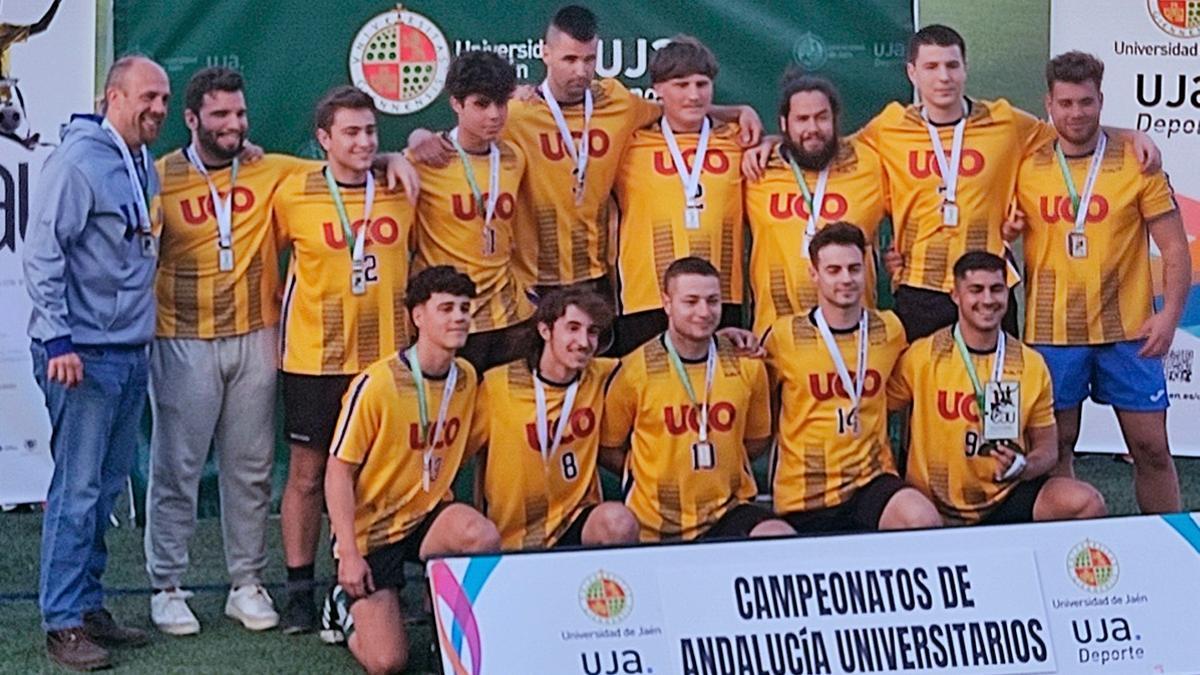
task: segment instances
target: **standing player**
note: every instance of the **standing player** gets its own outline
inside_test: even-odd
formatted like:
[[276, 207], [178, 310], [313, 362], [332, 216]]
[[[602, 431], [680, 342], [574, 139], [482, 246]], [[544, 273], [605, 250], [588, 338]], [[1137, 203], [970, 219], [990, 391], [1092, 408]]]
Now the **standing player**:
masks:
[[907, 344], [903, 328], [893, 313], [868, 309], [863, 305], [867, 245], [862, 231], [852, 224], [835, 221], [814, 234], [809, 250], [811, 282], [817, 291], [817, 306], [807, 313], [778, 318], [764, 338], [772, 380], [780, 386], [779, 447], [773, 490], [776, 511], [799, 532], [821, 532], [936, 527], [941, 521], [934, 505], [897, 475], [888, 441], [886, 383]]
[[[540, 294], [562, 284], [586, 283], [606, 298], [612, 297], [608, 260], [610, 195], [623, 152], [634, 132], [658, 119], [663, 111], [657, 103], [633, 94], [616, 78], [595, 79], [598, 47], [597, 18], [588, 8], [570, 4], [557, 11], [546, 30], [543, 55], [547, 77], [532, 95], [512, 101], [503, 137], [523, 150], [528, 166], [524, 185], [518, 198], [519, 224], [515, 232], [517, 278]], [[709, 113], [716, 119], [739, 122], [741, 143], [757, 143], [761, 125], [756, 113], [747, 106], [712, 106]], [[409, 138], [415, 155], [441, 165], [453, 157], [453, 150], [436, 135], [419, 128]]]
[[476, 477], [482, 476], [480, 495], [485, 515], [498, 525], [504, 549], [536, 549], [562, 546], [626, 544], [638, 541], [638, 523], [628, 509], [619, 503], [602, 501], [597, 464], [605, 386], [617, 363], [614, 359], [595, 358], [599, 336], [610, 324], [612, 312], [605, 298], [580, 286], [554, 290], [542, 297], [534, 318], [536, 329], [526, 357], [487, 372], [476, 401], [471, 448], [485, 447]]
[[[1052, 128], [1001, 99], [990, 101], [966, 98], [966, 46], [960, 34], [945, 25], [930, 25], [915, 33], [909, 41], [907, 74], [920, 96], [921, 104], [891, 103], [860, 132], [859, 137], [879, 153], [888, 181], [890, 210], [895, 228], [896, 251], [887, 256], [896, 284], [895, 307], [911, 342], [955, 321], [956, 309], [948, 294], [954, 285], [950, 264], [966, 251], [985, 250], [999, 255], [1005, 252], [1000, 233], [1011, 200], [1019, 161], [1054, 136]], [[1010, 303], [1011, 311], [1004, 324], [1013, 335], [1017, 330], [1015, 303]], [[1134, 134], [1148, 149], [1147, 155], [1158, 155], [1145, 135]]]
[[525, 175], [525, 155], [517, 146], [501, 139], [510, 98], [515, 87], [515, 71], [512, 65], [492, 52], [472, 51], [459, 55], [448, 70], [446, 88], [458, 125], [443, 135], [455, 148], [456, 159], [443, 167], [417, 162], [422, 189], [418, 203], [416, 237], [416, 269], [448, 264], [468, 273], [478, 290], [472, 320], [471, 337], [460, 353], [481, 372], [520, 356], [519, 335], [534, 310], [513, 270], [516, 201]]
[[[1046, 142], [1021, 164], [1018, 186], [1019, 205], [1029, 220], [1024, 245], [1028, 290], [1025, 337], [1044, 357], [1052, 375], [1061, 461], [1069, 466], [1078, 436], [1082, 401], [1090, 395], [1095, 402], [1113, 406], [1134, 462], [1134, 479], [1138, 503], [1143, 512], [1172, 512], [1181, 509], [1179, 486], [1166, 435], [1167, 398], [1162, 358], [1169, 348], [1185, 306], [1192, 276], [1186, 233], [1165, 174], [1140, 174], [1130, 143], [1108, 137], [1100, 127], [1103, 63], [1087, 53], [1069, 52], [1052, 59], [1047, 66], [1047, 109], [1059, 134], [1058, 142]], [[1149, 236], [1161, 252], [1164, 274], [1163, 309], [1155, 314], [1152, 305]]]
[[948, 524], [989, 524], [1100, 517], [1106, 512], [1102, 496], [1088, 483], [1050, 473], [1057, 463], [1057, 441], [1050, 374], [1038, 353], [1000, 329], [1009, 302], [1005, 260], [994, 254], [975, 250], [963, 255], [954, 265], [955, 284], [952, 297], [959, 310], [957, 322], [911, 344], [888, 384], [889, 407], [896, 409], [912, 405], [911, 438], [907, 456], [907, 479], [933, 501]]
[[686, 257], [673, 262], [663, 275], [661, 303], [668, 317], [667, 330], [624, 358], [611, 378], [606, 394], [601, 437], [601, 462], [607, 469], [624, 472], [626, 503], [639, 521], [642, 542], [792, 534], [792, 528], [752, 502], [757, 490], [749, 463], [769, 447], [771, 431], [769, 385], [762, 361], [738, 356], [730, 342], [714, 335], [721, 317], [722, 283], [716, 267], [699, 257]]
[[288, 480], [284, 492], [281, 517], [289, 596], [283, 619], [285, 632], [304, 632], [314, 628], [313, 564], [319, 539], [323, 472], [341, 397], [353, 376], [381, 357], [408, 343], [408, 318], [403, 304], [414, 210], [404, 193], [379, 190], [372, 168], [378, 144], [373, 99], [351, 86], [333, 88], [316, 106], [316, 138], [329, 157], [326, 166], [288, 177], [276, 192], [272, 206], [280, 249], [290, 246], [292, 251], [285, 287], [280, 342], [285, 431], [291, 450]]
[[328, 509], [333, 534], [339, 587], [332, 594], [341, 604], [347, 595], [351, 603], [340, 623], [351, 652], [368, 673], [403, 672], [408, 660], [409, 644], [398, 596], [405, 583], [404, 562], [424, 561], [431, 556], [490, 552], [499, 548], [499, 537], [494, 525], [467, 504], [453, 504], [452, 482], [463, 460], [468, 439], [477, 379], [473, 366], [455, 353], [467, 340], [474, 287], [469, 278], [444, 265], [423, 270], [411, 280], [405, 302], [418, 331], [415, 345], [375, 363], [354, 379], [345, 396], [329, 455], [325, 480]]
[[840, 138], [841, 98], [832, 83], [818, 76], [793, 74], [784, 79], [778, 119], [783, 137], [771, 153], [761, 178], [745, 183], [745, 208], [751, 231], [750, 282], [754, 297], [754, 331], [762, 335], [778, 317], [801, 313], [817, 303], [817, 292], [810, 275], [809, 246], [817, 231], [829, 223], [840, 220], [860, 227], [867, 243], [865, 262], [866, 305], [874, 307], [876, 228], [886, 212], [886, 182], [877, 153], [855, 138]]
[[667, 318], [662, 306], [663, 290], [658, 284], [668, 266], [678, 258], [693, 256], [712, 262], [719, 272], [722, 310], [718, 319], [721, 326], [740, 325], [743, 282], [742, 150], [737, 141], [738, 125], [715, 122], [707, 115], [719, 66], [712, 52], [695, 38], [680, 35], [655, 53], [649, 68], [652, 84], [663, 102], [663, 115], [659, 123], [635, 132], [618, 172], [615, 189], [621, 216], [618, 227], [617, 266], [620, 315], [616, 322], [613, 355], [623, 356], [666, 329]]

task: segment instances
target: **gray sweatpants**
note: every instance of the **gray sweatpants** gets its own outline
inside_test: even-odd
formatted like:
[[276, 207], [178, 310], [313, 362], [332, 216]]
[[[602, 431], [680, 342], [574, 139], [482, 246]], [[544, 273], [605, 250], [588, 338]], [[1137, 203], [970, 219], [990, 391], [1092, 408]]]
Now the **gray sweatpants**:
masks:
[[277, 329], [273, 327], [234, 337], [213, 339], [160, 338], [153, 343], [150, 361], [150, 393], [153, 416], [145, 541], [146, 566], [154, 588], [179, 587], [189, 562], [188, 546], [195, 529], [199, 486], [203, 468], [211, 446], [218, 462], [221, 522], [227, 568], [233, 587], [259, 583], [267, 563], [266, 532], [271, 490], [271, 473], [274, 451], [277, 367]]

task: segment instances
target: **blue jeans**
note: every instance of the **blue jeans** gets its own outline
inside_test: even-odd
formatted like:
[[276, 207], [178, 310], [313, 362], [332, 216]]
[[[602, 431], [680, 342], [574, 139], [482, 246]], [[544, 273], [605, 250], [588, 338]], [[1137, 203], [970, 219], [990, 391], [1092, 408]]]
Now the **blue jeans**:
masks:
[[103, 608], [102, 575], [106, 567], [107, 553], [104, 538], [116, 499], [124, 487], [134, 461], [147, 390], [148, 360], [146, 348], [75, 347], [83, 363], [83, 381], [69, 389], [47, 378], [47, 353], [39, 343], [31, 344], [35, 377], [44, 394], [51, 421], [51, 451], [55, 464], [44, 516], [40, 560], [39, 601], [45, 630], [52, 631], [81, 626], [84, 614]]

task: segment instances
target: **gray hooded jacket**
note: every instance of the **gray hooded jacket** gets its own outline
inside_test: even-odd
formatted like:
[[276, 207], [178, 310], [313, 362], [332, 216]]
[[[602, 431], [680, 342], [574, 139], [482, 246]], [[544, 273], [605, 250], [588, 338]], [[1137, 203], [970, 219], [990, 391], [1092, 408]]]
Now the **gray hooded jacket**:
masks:
[[[137, 346], [151, 342], [155, 327], [154, 277], [158, 258], [144, 256], [138, 230], [138, 208], [116, 140], [101, 125], [102, 117], [75, 114], [65, 130], [61, 144], [47, 158], [35, 196], [23, 256], [26, 287], [34, 304], [27, 333], [45, 346], [50, 358], [75, 350], [72, 344]], [[149, 196], [159, 193], [159, 184], [152, 159], [148, 156], [146, 175]]]

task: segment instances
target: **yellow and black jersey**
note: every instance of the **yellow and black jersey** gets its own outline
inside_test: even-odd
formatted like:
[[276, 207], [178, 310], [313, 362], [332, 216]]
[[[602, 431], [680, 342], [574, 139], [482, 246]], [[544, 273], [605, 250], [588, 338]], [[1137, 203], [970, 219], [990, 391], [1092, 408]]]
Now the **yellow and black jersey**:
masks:
[[[751, 499], [757, 494], [745, 442], [770, 437], [769, 383], [762, 361], [737, 356], [732, 344], [721, 338], [718, 343], [718, 358], [709, 401], [708, 428], [713, 457], [698, 453], [699, 413], [679, 378], [660, 336], [623, 358], [607, 389], [600, 445], [610, 447], [630, 446], [624, 472], [626, 503], [641, 524], [641, 541], [689, 540], [698, 537], [732, 508]], [[684, 361], [684, 366], [699, 401], [704, 401], [706, 358], [696, 362]]]
[[[951, 326], [915, 342], [901, 358], [895, 374], [888, 383], [889, 406], [895, 409], [912, 403], [906, 480], [928, 496], [946, 519], [953, 523], [978, 523], [1006, 499], [1018, 481], [998, 483], [993, 479], [998, 463], [990, 455], [980, 456], [977, 452], [984, 443], [978, 405], [972, 383], [954, 340]], [[1026, 430], [1054, 425], [1053, 392], [1049, 373], [1042, 356], [1015, 338], [1003, 334], [1006, 340], [1003, 377], [1020, 384], [1019, 439], [1025, 439]], [[973, 352], [971, 356], [981, 384], [992, 376], [995, 354]]]
[[[577, 203], [574, 194], [575, 166], [547, 104], [540, 96], [528, 101], [511, 101], [504, 137], [522, 149], [528, 163], [525, 183], [518, 198], [519, 224], [516, 230], [516, 253], [514, 259], [519, 278], [527, 286], [568, 284], [605, 276], [608, 271], [608, 250], [610, 195], [622, 155], [634, 131], [656, 120], [662, 114], [659, 104], [632, 93], [616, 79], [604, 78], [592, 82], [593, 109], [588, 136], [588, 159], [583, 199]], [[560, 106], [577, 148], [584, 124], [583, 101], [573, 105]]]
[[[359, 552], [364, 555], [400, 540], [412, 533], [426, 516], [443, 501], [453, 501], [452, 484], [461, 465], [470, 433], [477, 383], [476, 371], [464, 358], [456, 358], [458, 373], [444, 424], [432, 453], [429, 489], [425, 491], [423, 478], [424, 456], [429, 439], [422, 430], [416, 386], [408, 363], [400, 353], [372, 364], [352, 381], [345, 395], [329, 452], [338, 459], [359, 468], [355, 486], [356, 507], [355, 532]], [[430, 427], [434, 426], [445, 390], [447, 377], [435, 378], [425, 374], [425, 382]]]
[[[487, 371], [479, 391], [472, 431], [472, 448], [486, 447], [481, 496], [484, 514], [498, 526], [505, 550], [551, 548], [587, 507], [601, 502], [597, 464], [605, 385], [617, 362], [613, 359], [594, 358], [577, 378], [578, 389], [559, 445], [550, 457], [543, 457], [538, 435], [534, 376], [523, 359]], [[548, 449], [553, 445], [554, 432], [561, 420], [565, 394], [570, 386], [542, 380], [546, 398], [548, 425]]]
[[[903, 327], [892, 312], [868, 310], [868, 355], [856, 430], [851, 395], [847, 392], [811, 312], [778, 319], [764, 338], [773, 385], [780, 387], [778, 446], [773, 494], [777, 513], [808, 511], [836, 506], [850, 499], [857, 490], [884, 473], [896, 473], [887, 435], [887, 381], [907, 344]], [[832, 332], [851, 378], [857, 377], [859, 336], [857, 328]]]
[[[888, 179], [889, 207], [894, 226], [897, 251], [902, 255], [904, 266], [898, 284], [948, 293], [953, 287], [953, 264], [964, 252], [982, 249], [1002, 256], [1003, 244], [1000, 231], [1014, 192], [1018, 167], [1023, 157], [1054, 134], [1053, 127], [1014, 107], [1003, 98], [993, 101], [971, 100], [965, 127], [957, 183], [958, 225], [943, 224], [941, 174], [919, 106], [891, 103], [859, 132], [859, 138], [878, 152]], [[946, 158], [950, 157], [954, 125], [937, 127]]]
[[[747, 181], [745, 188], [745, 210], [751, 233], [750, 282], [754, 298], [754, 331], [760, 334], [772, 325], [776, 318], [801, 313], [816, 305], [818, 295], [810, 277], [810, 266], [804, 236], [809, 216], [808, 206], [789, 163], [782, 158], [777, 146], [772, 152], [762, 180]], [[826, 190], [817, 221], [818, 230], [831, 222], [846, 221], [862, 229], [868, 244], [865, 261], [867, 304], [874, 308], [876, 291], [875, 250], [879, 224], [888, 211], [886, 179], [876, 152], [854, 137], [841, 139], [837, 154], [830, 162]], [[815, 193], [819, 172], [803, 171], [810, 193]]]
[[[276, 189], [288, 175], [320, 168], [318, 163], [270, 153], [254, 163], [240, 164], [231, 202], [234, 270], [219, 270], [217, 223], [209, 184], [179, 149], [159, 158], [156, 164], [161, 181], [162, 224], [158, 273], [156, 279], [157, 337], [206, 339], [235, 336], [279, 324], [279, 272], [278, 253], [271, 227], [271, 205]], [[231, 167], [208, 171], [221, 200], [229, 199]]]
[[[1162, 171], [1144, 176], [1131, 144], [1109, 140], [1094, 187], [1085, 224], [1086, 257], [1070, 257], [1067, 237], [1074, 228], [1075, 213], [1056, 155], [1054, 141], [1047, 141], [1021, 163], [1018, 185], [1018, 201], [1028, 220], [1023, 239], [1027, 288], [1025, 338], [1032, 344], [1069, 345], [1099, 344], [1135, 339], [1153, 311], [1149, 240], [1146, 222], [1177, 209], [1169, 183]], [[1090, 156], [1067, 159], [1076, 188], [1082, 193], [1091, 160]]]
[[322, 168], [288, 177], [276, 193], [273, 206], [273, 217], [280, 248], [292, 248], [284, 289], [281, 334], [281, 370], [291, 373], [310, 375], [356, 374], [383, 356], [407, 346], [409, 331], [404, 295], [409, 271], [410, 238], [415, 211], [402, 190], [390, 192], [383, 188], [383, 175], [376, 175], [376, 189], [369, 227], [361, 228], [366, 188], [346, 186], [340, 188], [347, 215], [368, 237], [365, 244], [366, 293], [355, 296], [351, 287], [353, 265], [346, 237]]
[[[700, 182], [703, 206], [698, 230], [685, 228], [685, 195], [659, 123], [635, 132], [616, 176], [615, 191], [620, 211], [617, 262], [620, 314], [628, 314], [661, 308], [661, 280], [667, 267], [679, 257], [698, 256], [711, 262], [721, 273], [722, 299], [723, 303], [741, 303], [743, 298], [743, 221], [741, 160], [742, 150], [737, 141], [738, 129], [736, 124], [717, 123], [712, 127]], [[675, 133], [677, 142], [690, 172], [700, 133]]]
[[[514, 230], [517, 220], [517, 200], [526, 171], [524, 153], [514, 144], [500, 140], [500, 195], [497, 200], [490, 234], [485, 232], [485, 210], [479, 208], [458, 156], [454, 156], [446, 167], [438, 168], [414, 161], [421, 183], [417, 211], [415, 272], [437, 265], [450, 265], [470, 276], [476, 287], [477, 297], [473, 302], [472, 333], [504, 328], [519, 323], [533, 314], [533, 308], [514, 272]], [[480, 190], [489, 194], [489, 153], [470, 155], [473, 170]]]

